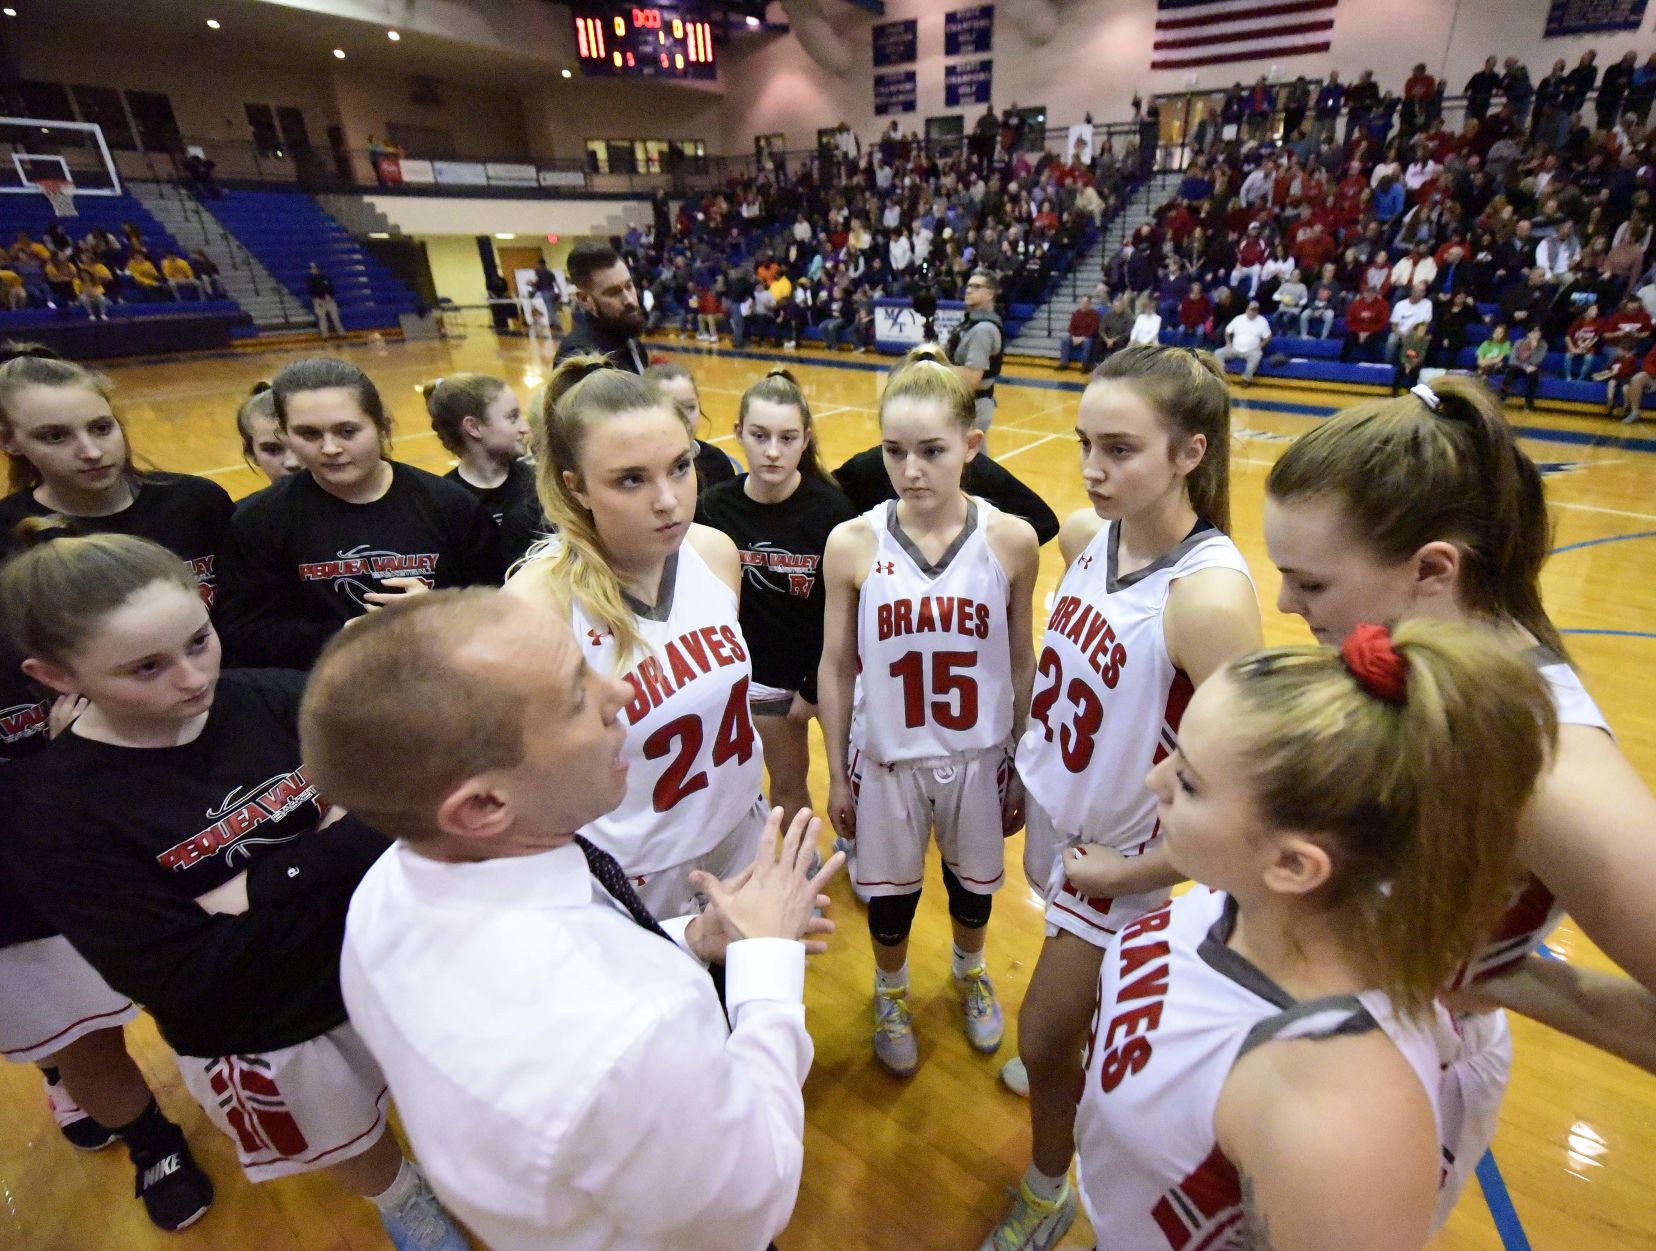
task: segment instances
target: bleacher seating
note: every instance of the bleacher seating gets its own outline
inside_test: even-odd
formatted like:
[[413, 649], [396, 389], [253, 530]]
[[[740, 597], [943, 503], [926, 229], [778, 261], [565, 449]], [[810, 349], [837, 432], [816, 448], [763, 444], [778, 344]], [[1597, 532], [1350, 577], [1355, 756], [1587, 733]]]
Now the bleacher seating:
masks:
[[[166, 250], [188, 253], [138, 199], [128, 196], [80, 196], [76, 199], [76, 216], [64, 220], [65, 228], [77, 241], [99, 226], [120, 238], [124, 222], [137, 226], [154, 258], [158, 260]], [[169, 296], [146, 301], [130, 299], [132, 288], [125, 284], [111, 293], [117, 297], [110, 310], [112, 320], [155, 317], [234, 316], [243, 313], [239, 305], [230, 299], [186, 299], [174, 302]], [[36, 194], [0, 194], [0, 245], [9, 247], [19, 230], [39, 240], [56, 216], [44, 197]], [[87, 321], [87, 313], [75, 305], [54, 309], [34, 307], [17, 310], [0, 310], [0, 336]]]
[[415, 312], [417, 299], [383, 264], [363, 250], [349, 233], [305, 192], [282, 190], [235, 190], [203, 204], [238, 239], [304, 307], [310, 307], [305, 277], [313, 260], [334, 285], [342, 323], [347, 331], [397, 327], [399, 314]]
[[[1388, 362], [1343, 362], [1339, 360], [1345, 327], [1337, 321], [1328, 339], [1282, 335], [1272, 336], [1256, 375], [1287, 381], [1332, 383], [1342, 385], [1391, 387], [1394, 367]], [[1605, 383], [1586, 380], [1567, 380], [1562, 377], [1563, 353], [1555, 351], [1547, 355], [1537, 390], [1537, 399], [1602, 406], [1605, 398]], [[1468, 333], [1468, 344], [1454, 361], [1454, 369], [1470, 372], [1476, 369], [1475, 348], [1487, 335], [1487, 327], [1473, 326]], [[1170, 344], [1177, 341], [1173, 333], [1163, 330], [1162, 341]], [[1240, 372], [1241, 362], [1233, 362], [1233, 372]], [[1645, 407], [1656, 406], [1654, 396]]]

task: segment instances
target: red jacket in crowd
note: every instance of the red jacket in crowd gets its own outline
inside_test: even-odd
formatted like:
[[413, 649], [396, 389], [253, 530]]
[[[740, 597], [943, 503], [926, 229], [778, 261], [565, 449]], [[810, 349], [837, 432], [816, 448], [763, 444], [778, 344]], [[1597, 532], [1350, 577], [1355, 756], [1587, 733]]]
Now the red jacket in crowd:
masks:
[[1212, 315], [1212, 303], [1205, 295], [1192, 297], [1188, 295], [1181, 300], [1179, 307], [1179, 321], [1182, 328], [1195, 329], [1205, 325]]
[[1566, 338], [1567, 348], [1579, 354], [1586, 354], [1595, 350], [1601, 337], [1601, 324], [1599, 319], [1590, 319], [1585, 316], [1577, 319], [1569, 328]]
[[1377, 294], [1365, 291], [1352, 301], [1345, 312], [1345, 320], [1348, 331], [1352, 333], [1371, 334], [1385, 330], [1389, 323], [1390, 305], [1386, 300]]
[[1319, 272], [1323, 264], [1336, 255], [1336, 242], [1325, 232], [1302, 231], [1292, 244], [1291, 253], [1303, 272], [1310, 274]]
[[1630, 311], [1619, 309], [1600, 320], [1600, 329], [1603, 337], [1613, 345], [1631, 350], [1639, 340], [1649, 335], [1652, 329], [1651, 320], [1643, 308]]
[[1078, 308], [1072, 312], [1068, 325], [1068, 334], [1073, 338], [1091, 338], [1097, 334], [1100, 323], [1100, 316], [1095, 308]]
[[1178, 204], [1163, 219], [1163, 226], [1169, 238], [1181, 246], [1193, 231], [1196, 223], [1189, 211], [1184, 205]]

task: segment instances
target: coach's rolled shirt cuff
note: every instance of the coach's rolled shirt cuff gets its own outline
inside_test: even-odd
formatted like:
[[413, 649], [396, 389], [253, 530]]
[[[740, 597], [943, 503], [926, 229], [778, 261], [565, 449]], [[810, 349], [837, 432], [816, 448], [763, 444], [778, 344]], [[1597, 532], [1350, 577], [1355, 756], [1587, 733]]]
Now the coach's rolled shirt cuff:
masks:
[[742, 1006], [754, 1000], [794, 1004], [803, 1003], [806, 950], [801, 941], [776, 938], [757, 938], [739, 941], [730, 945], [726, 952], [726, 1002], [728, 1015], [734, 1023]]
[[704, 967], [708, 967], [692, 948], [688, 941], [687, 930], [698, 914], [693, 914], [662, 920], [658, 922], [662, 930], [674, 944]]

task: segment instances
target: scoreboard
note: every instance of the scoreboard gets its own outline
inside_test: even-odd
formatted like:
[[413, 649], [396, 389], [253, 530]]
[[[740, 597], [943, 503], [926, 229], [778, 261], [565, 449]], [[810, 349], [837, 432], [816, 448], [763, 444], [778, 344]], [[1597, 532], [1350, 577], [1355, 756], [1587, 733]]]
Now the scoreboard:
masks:
[[573, 8], [574, 33], [579, 63], [584, 74], [616, 76], [659, 76], [693, 79], [714, 79], [715, 69], [712, 25], [703, 12], [670, 7], [577, 6]]

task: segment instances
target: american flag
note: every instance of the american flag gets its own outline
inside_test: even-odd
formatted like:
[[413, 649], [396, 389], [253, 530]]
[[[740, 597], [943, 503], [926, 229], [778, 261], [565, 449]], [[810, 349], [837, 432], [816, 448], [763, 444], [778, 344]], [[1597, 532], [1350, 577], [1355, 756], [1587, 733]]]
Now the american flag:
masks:
[[1152, 70], [1175, 69], [1321, 53], [1330, 49], [1337, 0], [1287, 0], [1262, 4], [1255, 0], [1158, 0]]

